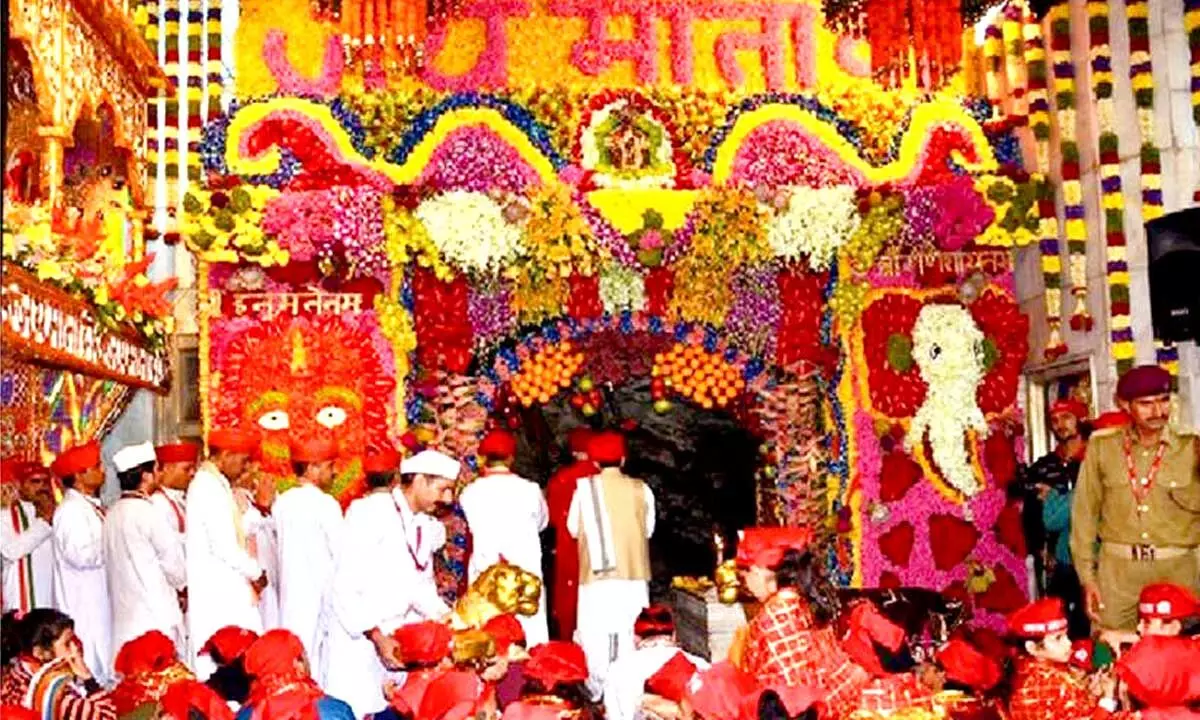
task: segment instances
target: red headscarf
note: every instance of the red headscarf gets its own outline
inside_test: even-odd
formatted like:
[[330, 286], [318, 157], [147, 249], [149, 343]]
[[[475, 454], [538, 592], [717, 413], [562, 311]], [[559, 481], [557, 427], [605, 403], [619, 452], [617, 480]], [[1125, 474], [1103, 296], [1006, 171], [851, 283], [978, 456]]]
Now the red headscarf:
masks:
[[125, 678], [165, 670], [177, 662], [176, 649], [174, 643], [160, 631], [152, 630], [124, 644], [119, 651], [114, 662], [114, 670]]
[[552, 690], [556, 684], [567, 684], [583, 682], [588, 678], [588, 670], [585, 655], [581, 647], [573, 643], [560, 641], [551, 641], [534, 647], [530, 652], [530, 659], [526, 664], [524, 670], [526, 677], [537, 681], [547, 690]]
[[258, 633], [233, 625], [222, 628], [212, 635], [200, 650], [201, 654], [209, 654], [217, 664], [228, 664], [233, 662], [244, 654], [251, 644], [259, 638]]
[[251, 678], [251, 690], [245, 706], [252, 707], [252, 720], [318, 720], [315, 703], [325, 694], [311, 677], [297, 668], [298, 661], [305, 657], [303, 645], [294, 634], [285, 630], [277, 629], [269, 631], [252, 643], [245, 653], [245, 670]]
[[173, 720], [190, 720], [189, 710], [194, 708], [207, 720], [233, 720], [234, 715], [225, 701], [211, 688], [194, 680], [188, 680], [175, 683], [169, 688], [159, 701], [162, 711]]
[[110, 698], [118, 714], [125, 715], [148, 702], [156, 701], [177, 683], [194, 679], [191, 672], [177, 659], [174, 643], [160, 631], [150, 631], [122, 645], [114, 662], [114, 669], [121, 677], [119, 684], [111, 691]]

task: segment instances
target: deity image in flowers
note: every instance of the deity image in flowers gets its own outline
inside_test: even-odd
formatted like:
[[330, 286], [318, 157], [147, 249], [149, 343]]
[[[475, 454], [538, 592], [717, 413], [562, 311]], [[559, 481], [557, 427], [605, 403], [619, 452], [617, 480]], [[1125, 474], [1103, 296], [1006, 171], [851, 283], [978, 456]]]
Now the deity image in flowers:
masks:
[[648, 105], [634, 99], [620, 98], [594, 111], [580, 133], [580, 159], [582, 168], [593, 173], [593, 178], [597, 187], [618, 187], [627, 189], [648, 188], [663, 188], [673, 186], [676, 172], [672, 140], [666, 126]]
[[286, 312], [274, 320], [247, 325], [242, 318], [230, 321], [226, 328], [215, 328], [215, 335], [227, 334], [228, 342], [214, 343], [213, 374], [209, 396], [213, 425], [252, 428], [262, 433], [262, 469], [286, 483], [290, 478], [289, 448], [292, 441], [320, 437], [331, 439], [339, 449], [331, 491], [344, 505], [363, 491], [361, 461], [367, 450], [389, 442], [389, 401], [394, 391], [393, 362], [389, 346], [379, 333], [377, 322], [371, 313], [346, 313], [341, 316], [294, 317]]
[[976, 401], [976, 392], [985, 372], [983, 357], [984, 335], [967, 309], [961, 305], [933, 304], [922, 308], [912, 332], [912, 356], [928, 389], [924, 400], [913, 418], [906, 440], [910, 448], [928, 438], [933, 458], [949, 483], [967, 497], [975, 495], [981, 488], [967, 451], [970, 432], [986, 437], [988, 423]]

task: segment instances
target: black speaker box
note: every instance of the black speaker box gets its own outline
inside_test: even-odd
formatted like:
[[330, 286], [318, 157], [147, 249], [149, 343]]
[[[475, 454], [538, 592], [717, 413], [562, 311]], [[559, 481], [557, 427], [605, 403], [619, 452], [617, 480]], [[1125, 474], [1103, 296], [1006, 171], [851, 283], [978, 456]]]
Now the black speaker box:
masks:
[[1178, 342], [1191, 340], [1200, 342], [1200, 208], [1192, 208], [1163, 216], [1145, 225], [1148, 245], [1150, 292], [1154, 334], [1156, 338]]

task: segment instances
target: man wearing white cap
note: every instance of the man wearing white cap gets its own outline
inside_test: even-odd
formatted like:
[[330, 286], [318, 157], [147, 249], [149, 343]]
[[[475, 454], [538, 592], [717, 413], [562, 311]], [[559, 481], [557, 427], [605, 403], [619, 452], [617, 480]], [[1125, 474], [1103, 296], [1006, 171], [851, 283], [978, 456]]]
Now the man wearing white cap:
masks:
[[151, 630], [159, 630], [182, 648], [185, 639], [179, 593], [186, 583], [186, 566], [178, 535], [168, 524], [165, 517], [150, 499], [158, 484], [155, 448], [149, 443], [123, 447], [113, 457], [122, 493], [106, 515], [103, 530], [103, 542], [112, 609], [112, 650], [114, 654], [127, 642]]
[[325, 692], [348, 702], [358, 717], [381, 711], [388, 705], [383, 694], [383, 683], [403, 666], [390, 633], [402, 624], [422, 620], [441, 620], [451, 611], [438, 594], [432, 567], [433, 553], [445, 543], [445, 529], [430, 514], [441, 504], [450, 502], [461, 464], [440, 452], [427, 450], [401, 461], [399, 481], [394, 485], [377, 487], [349, 507], [330, 598], [330, 616], [325, 657], [334, 660], [325, 667]]

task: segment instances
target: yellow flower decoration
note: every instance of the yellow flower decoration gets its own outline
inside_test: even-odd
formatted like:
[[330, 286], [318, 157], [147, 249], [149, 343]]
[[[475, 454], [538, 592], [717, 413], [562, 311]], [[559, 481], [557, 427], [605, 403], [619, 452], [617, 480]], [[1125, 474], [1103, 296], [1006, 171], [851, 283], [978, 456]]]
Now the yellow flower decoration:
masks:
[[442, 258], [423, 224], [406, 209], [397, 205], [393, 198], [385, 196], [382, 201], [385, 239], [385, 251], [393, 267], [402, 267], [414, 261], [420, 266], [432, 270], [440, 281], [450, 281], [455, 273]]
[[569, 277], [573, 272], [590, 277], [596, 271], [597, 243], [589, 227], [564, 185], [540, 188], [531, 199], [529, 213], [524, 226], [524, 240], [526, 254], [520, 262], [540, 269], [550, 278]]
[[189, 249], [200, 259], [207, 262], [245, 262], [267, 267], [287, 265], [290, 254], [273, 238], [261, 230], [263, 211], [270, 200], [279, 194], [271, 187], [249, 185], [232, 189], [212, 191], [198, 190], [186, 193], [184, 199], [184, 213], [181, 229]]
[[565, 278], [548, 278], [533, 267], [525, 266], [515, 270], [512, 300], [512, 306], [522, 324], [537, 324], [561, 314], [568, 298], [568, 284]]

